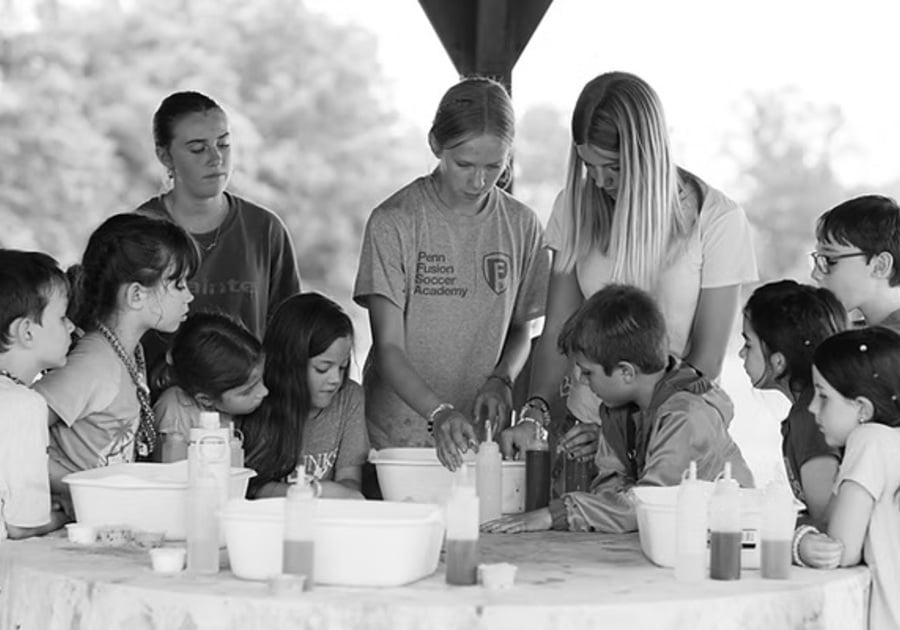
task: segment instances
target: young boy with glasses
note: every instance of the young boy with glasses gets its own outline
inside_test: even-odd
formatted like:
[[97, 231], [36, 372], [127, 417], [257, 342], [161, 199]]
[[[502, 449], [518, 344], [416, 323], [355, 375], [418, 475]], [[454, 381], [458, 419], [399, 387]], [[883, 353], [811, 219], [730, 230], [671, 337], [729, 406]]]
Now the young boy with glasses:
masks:
[[894, 199], [880, 195], [864, 195], [845, 201], [819, 216], [816, 228], [817, 246], [811, 254], [813, 261], [812, 277], [819, 285], [832, 291], [849, 311], [858, 310], [868, 326], [881, 325], [900, 332], [900, 207]]

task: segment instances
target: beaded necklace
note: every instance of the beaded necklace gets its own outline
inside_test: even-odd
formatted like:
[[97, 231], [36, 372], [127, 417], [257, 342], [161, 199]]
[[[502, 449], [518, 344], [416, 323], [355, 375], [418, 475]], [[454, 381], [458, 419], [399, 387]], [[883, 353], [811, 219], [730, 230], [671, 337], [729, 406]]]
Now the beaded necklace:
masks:
[[155, 418], [150, 401], [150, 392], [145, 380], [146, 366], [142, 348], [140, 344], [136, 346], [133, 360], [128, 355], [117, 336], [104, 324], [97, 322], [97, 329], [108, 343], [125, 366], [136, 388], [136, 392], [140, 407], [140, 421], [136, 436], [136, 446], [137, 454], [141, 457], [148, 457], [156, 446], [157, 434], [155, 426]]
[[0, 369], [0, 376], [5, 377], [14, 382], [15, 384], [27, 387], [27, 384], [15, 375], [11, 373], [4, 369]]

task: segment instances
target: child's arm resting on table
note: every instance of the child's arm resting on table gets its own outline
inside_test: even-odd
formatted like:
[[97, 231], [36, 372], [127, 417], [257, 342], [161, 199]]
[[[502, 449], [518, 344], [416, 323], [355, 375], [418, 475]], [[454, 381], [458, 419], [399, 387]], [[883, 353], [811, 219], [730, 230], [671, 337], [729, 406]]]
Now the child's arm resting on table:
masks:
[[56, 530], [72, 520], [61, 510], [53, 510], [50, 514], [50, 521], [40, 526], [28, 527], [22, 527], [7, 523], [6, 527], [9, 539], [23, 539], [36, 536], [40, 536]]

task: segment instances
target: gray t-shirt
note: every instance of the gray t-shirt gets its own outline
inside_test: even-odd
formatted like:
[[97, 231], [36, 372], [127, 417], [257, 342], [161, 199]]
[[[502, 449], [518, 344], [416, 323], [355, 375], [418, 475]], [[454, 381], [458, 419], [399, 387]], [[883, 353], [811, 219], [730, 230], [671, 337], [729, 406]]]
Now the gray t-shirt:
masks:
[[[393, 195], [372, 212], [366, 227], [354, 292], [354, 301], [367, 308], [369, 295], [385, 296], [404, 312], [407, 356], [417, 372], [442, 400], [449, 402], [464, 413], [471, 414], [476, 393], [499, 360], [509, 326], [543, 316], [549, 272], [549, 256], [543, 244], [543, 230], [535, 212], [499, 188], [491, 190], [485, 208], [475, 216], [462, 216], [448, 211], [437, 196], [433, 176], [419, 178]], [[373, 447], [433, 445], [424, 418], [407, 405], [377, 372], [370, 353], [364, 375], [369, 434]]]
[[357, 382], [349, 380], [340, 389], [328, 407], [304, 424], [302, 447], [302, 456], [307, 473], [321, 481], [334, 481], [335, 470], [345, 467], [362, 465], [367, 460], [369, 448], [364, 415], [363, 389]]

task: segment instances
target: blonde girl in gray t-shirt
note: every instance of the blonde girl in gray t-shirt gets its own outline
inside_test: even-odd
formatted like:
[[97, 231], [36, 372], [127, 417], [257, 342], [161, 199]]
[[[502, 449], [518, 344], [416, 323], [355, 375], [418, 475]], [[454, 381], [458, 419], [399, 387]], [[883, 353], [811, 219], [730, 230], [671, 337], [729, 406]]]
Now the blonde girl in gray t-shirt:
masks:
[[530, 348], [530, 322], [543, 314], [549, 259], [543, 247], [543, 230], [534, 212], [498, 186], [507, 169], [514, 136], [514, 116], [509, 96], [500, 84], [484, 78], [468, 78], [449, 88], [440, 103], [427, 139], [439, 164], [431, 174], [413, 181], [374, 209], [367, 223], [353, 298], [368, 310], [374, 343], [365, 368], [366, 410], [373, 447], [436, 446], [438, 458], [449, 469], [459, 467], [463, 453], [476, 443], [475, 420], [489, 419], [501, 427], [508, 419], [512, 401], [512, 383], [522, 368]]

